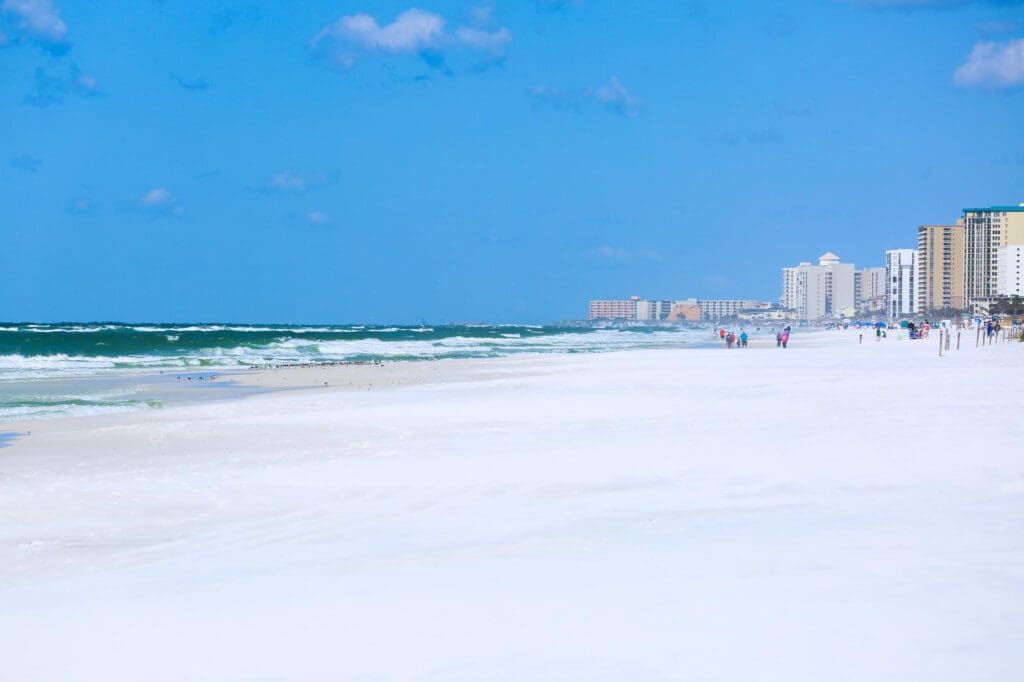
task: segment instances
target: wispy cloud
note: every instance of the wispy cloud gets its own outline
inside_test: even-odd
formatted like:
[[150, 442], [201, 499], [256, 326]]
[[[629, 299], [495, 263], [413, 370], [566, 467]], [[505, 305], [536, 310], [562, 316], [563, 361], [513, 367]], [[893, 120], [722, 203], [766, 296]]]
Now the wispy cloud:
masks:
[[584, 256], [591, 259], [609, 262], [662, 261], [663, 257], [658, 251], [652, 250], [635, 250], [609, 245], [603, 245], [584, 251]]
[[306, 221], [312, 225], [319, 225], [327, 223], [329, 219], [328, 215], [325, 212], [318, 210], [307, 212], [306, 217]]
[[701, 140], [705, 142], [724, 144], [757, 144], [772, 143], [781, 141], [782, 137], [778, 132], [768, 129], [754, 129], [743, 131], [713, 131], [702, 136]]
[[19, 170], [29, 173], [36, 173], [42, 162], [41, 160], [29, 154], [22, 154], [10, 159], [10, 165]]
[[528, 94], [535, 105], [546, 107], [558, 110], [577, 112], [589, 105], [599, 105], [612, 112], [628, 118], [637, 118], [643, 111], [643, 100], [628, 91], [617, 76], [612, 75], [607, 82], [597, 87], [592, 87], [579, 90], [572, 90], [542, 85], [531, 88]]
[[161, 187], [152, 189], [146, 192], [137, 199], [137, 207], [154, 215], [163, 215], [179, 217], [184, 215], [184, 209], [173, 197], [169, 190]]
[[585, 0], [535, 0], [536, 7], [541, 10], [554, 11], [569, 8], [583, 8], [586, 4]]
[[86, 98], [95, 96], [100, 93], [100, 88], [94, 76], [84, 73], [73, 61], [58, 66], [56, 71], [52, 72], [42, 67], [37, 68], [34, 75], [34, 86], [33, 91], [23, 99], [29, 105], [41, 108], [63, 103], [67, 97], [72, 96]]
[[328, 183], [329, 178], [326, 174], [307, 172], [291, 169], [287, 169], [276, 174], [266, 181], [262, 187], [262, 191], [273, 193], [296, 194], [304, 194], [312, 189]]
[[81, 217], [92, 216], [97, 213], [97, 206], [94, 201], [86, 197], [78, 197], [68, 201], [65, 208], [68, 213], [72, 215]]
[[607, 108], [628, 118], [636, 118], [640, 113], [643, 104], [642, 100], [631, 93], [625, 88], [617, 76], [612, 75], [608, 81], [593, 91], [593, 97]]
[[507, 28], [487, 24], [493, 21], [493, 13], [481, 10], [470, 13], [470, 23], [450, 30], [444, 17], [433, 12], [412, 8], [401, 13], [390, 23], [381, 24], [371, 15], [363, 13], [344, 16], [321, 29], [308, 43], [314, 53], [327, 59], [335, 68], [345, 71], [352, 69], [364, 58], [401, 55], [418, 55], [434, 68], [444, 64], [444, 54], [461, 53], [477, 60], [499, 60], [504, 57], [512, 37]]
[[961, 87], [994, 90], [1004, 90], [1024, 87], [1024, 38], [1005, 42], [983, 41], [976, 43], [965, 63], [956, 69], [953, 76], [955, 84]]
[[504, 27], [500, 27], [492, 31], [474, 27], [462, 26], [457, 29], [456, 36], [459, 43], [494, 58], [498, 58], [504, 55], [512, 38], [510, 31]]
[[1021, 27], [1020, 22], [1011, 20], [992, 20], [980, 22], [977, 26], [977, 29], [980, 34], [986, 36], [994, 36], [1017, 32]]
[[208, 82], [201, 78], [193, 80], [187, 80], [172, 72], [169, 74], [171, 79], [178, 84], [181, 88], [192, 91], [202, 91], [208, 89], [210, 86]]
[[65, 53], [69, 46], [67, 42], [67, 26], [61, 18], [59, 9], [49, 0], [3, 0], [0, 10], [0, 14], [8, 20], [14, 39], [31, 41], [54, 53]]

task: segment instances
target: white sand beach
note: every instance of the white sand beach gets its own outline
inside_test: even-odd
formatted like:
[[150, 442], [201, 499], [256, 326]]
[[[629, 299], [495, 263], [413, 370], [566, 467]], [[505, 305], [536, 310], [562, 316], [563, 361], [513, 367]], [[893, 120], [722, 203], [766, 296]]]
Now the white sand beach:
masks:
[[0, 681], [622, 680], [1006, 682], [1024, 670], [1024, 418], [1024, 343], [975, 348], [973, 333], [941, 359], [937, 340], [857, 339], [857, 332], [798, 332], [785, 352], [762, 336], [748, 350], [657, 350], [255, 372], [246, 381], [309, 388], [128, 414], [62, 419], [4, 427], [21, 434], [0, 450]]

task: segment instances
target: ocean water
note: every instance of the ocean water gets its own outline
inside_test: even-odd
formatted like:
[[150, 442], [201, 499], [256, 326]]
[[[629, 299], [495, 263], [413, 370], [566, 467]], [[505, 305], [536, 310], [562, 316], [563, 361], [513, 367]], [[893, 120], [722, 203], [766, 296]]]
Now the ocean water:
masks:
[[419, 361], [452, 358], [486, 358], [520, 354], [601, 352], [648, 347], [682, 347], [703, 345], [713, 340], [708, 329], [681, 327], [639, 327], [605, 328], [510, 325], [373, 326], [362, 325], [322, 326], [196, 324], [28, 324], [0, 323], [0, 423], [59, 414], [86, 414], [161, 407], [160, 374], [228, 373], [256, 366], [328, 362]]

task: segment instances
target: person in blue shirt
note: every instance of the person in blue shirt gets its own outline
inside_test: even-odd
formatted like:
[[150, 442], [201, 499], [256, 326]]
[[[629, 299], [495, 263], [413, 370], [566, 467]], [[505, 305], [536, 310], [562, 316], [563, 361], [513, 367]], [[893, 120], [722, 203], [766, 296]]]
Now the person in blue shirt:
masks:
[[744, 331], [743, 331], [740, 336], [740, 343], [741, 347], [745, 347], [747, 346], [748, 338], [748, 334]]

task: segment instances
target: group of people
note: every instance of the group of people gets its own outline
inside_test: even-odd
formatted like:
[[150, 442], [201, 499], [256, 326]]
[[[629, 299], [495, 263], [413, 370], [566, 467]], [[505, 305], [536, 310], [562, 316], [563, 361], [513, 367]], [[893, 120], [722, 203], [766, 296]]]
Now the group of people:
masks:
[[738, 337], [734, 332], [720, 328], [719, 333], [720, 338], [730, 350], [734, 345], [738, 348], [742, 348], [747, 347], [748, 341], [748, 334], [743, 330]]
[[[741, 331], [738, 336], [733, 332], [728, 331], [724, 327], [718, 330], [718, 339], [719, 337], [728, 349], [734, 346], [737, 348], [746, 348], [746, 343], [750, 338], [745, 331]], [[790, 326], [786, 325], [781, 331], [775, 333], [775, 348], [786, 348], [790, 343]]]
[[[743, 348], [747, 347], [749, 338], [747, 332], [742, 330], [738, 337], [735, 333], [724, 328], [719, 328], [718, 333], [719, 337], [729, 350], [734, 347]], [[790, 326], [787, 326], [780, 331], [776, 333], [776, 347], [787, 348], [790, 335]]]

